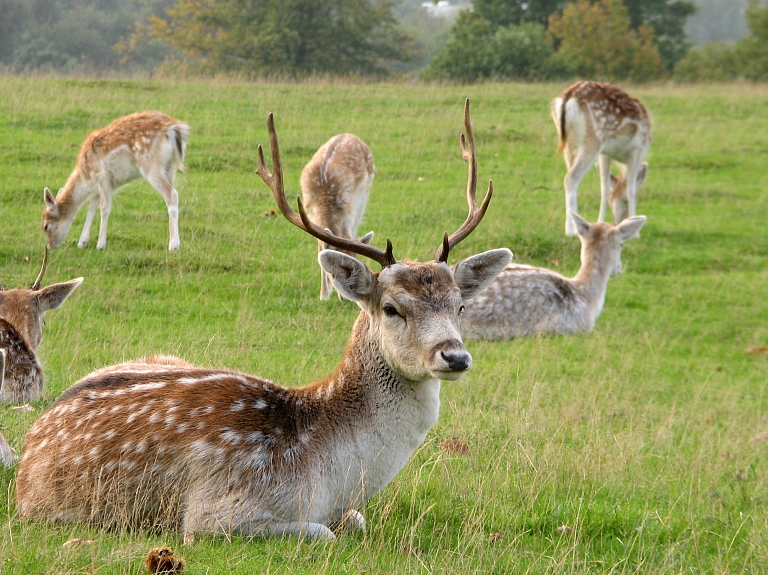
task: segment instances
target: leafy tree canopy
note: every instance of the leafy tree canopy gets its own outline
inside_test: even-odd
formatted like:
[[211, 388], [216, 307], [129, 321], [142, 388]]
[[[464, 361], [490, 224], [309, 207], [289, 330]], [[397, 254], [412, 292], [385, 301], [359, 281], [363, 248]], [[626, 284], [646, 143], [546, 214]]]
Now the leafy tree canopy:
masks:
[[179, 0], [168, 13], [169, 19], [153, 18], [150, 34], [168, 42], [180, 52], [180, 63], [191, 69], [268, 74], [306, 75], [314, 73], [371, 75], [386, 74], [390, 63], [405, 60], [409, 57], [410, 39], [399, 27], [392, 13], [392, 0], [230, 0]]
[[629, 79], [645, 81], [659, 76], [662, 64], [661, 58], [653, 42], [653, 30], [644, 23], [636, 33], [631, 27], [626, 7], [621, 0], [601, 0], [592, 4], [589, 0], [579, 0], [566, 6], [562, 13], [550, 16], [550, 30], [560, 43], [559, 53], [574, 64], [579, 75], [586, 78]]

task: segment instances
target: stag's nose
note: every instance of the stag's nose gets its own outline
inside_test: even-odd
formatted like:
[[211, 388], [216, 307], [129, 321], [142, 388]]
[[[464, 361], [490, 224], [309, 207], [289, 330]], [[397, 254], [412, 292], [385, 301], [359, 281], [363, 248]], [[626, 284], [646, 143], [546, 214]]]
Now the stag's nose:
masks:
[[457, 372], [465, 371], [470, 368], [472, 360], [471, 355], [465, 351], [460, 351], [458, 352], [448, 352], [450, 353], [441, 352], [442, 359], [445, 361], [450, 371]]

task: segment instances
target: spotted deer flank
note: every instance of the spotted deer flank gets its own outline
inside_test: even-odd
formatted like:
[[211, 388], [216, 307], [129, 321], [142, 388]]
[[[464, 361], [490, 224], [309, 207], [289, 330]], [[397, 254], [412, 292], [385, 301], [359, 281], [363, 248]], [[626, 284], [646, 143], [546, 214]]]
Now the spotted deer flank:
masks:
[[3, 289], [0, 284], [0, 353], [3, 359], [3, 368], [0, 372], [0, 402], [17, 402], [38, 400], [44, 391], [44, 374], [37, 355], [37, 350], [42, 338], [43, 316], [47, 311], [59, 308], [72, 293], [83, 282], [81, 278], [40, 288], [40, 284], [46, 268], [47, 249], [42, 268], [37, 279], [31, 288]]
[[572, 214], [581, 243], [581, 267], [575, 278], [566, 278], [551, 270], [522, 265], [509, 265], [486, 290], [466, 304], [464, 335], [469, 339], [505, 339], [546, 334], [565, 334], [591, 331], [603, 307], [609, 278], [622, 272], [621, 255], [623, 242], [637, 234], [646, 221], [645, 215], [628, 218], [616, 226], [605, 223], [590, 224], [576, 214]]
[[[374, 176], [374, 168], [373, 157], [369, 147], [357, 136], [350, 134], [342, 134], [333, 137], [320, 148], [302, 171], [300, 181], [304, 203], [311, 221], [320, 227], [330, 230], [334, 235], [348, 239], [357, 238], [357, 230], [365, 210]], [[320, 299], [328, 300], [333, 290], [331, 279], [325, 271], [321, 269], [321, 280]], [[369, 244], [373, 237], [373, 232], [369, 232], [359, 240]], [[318, 240], [319, 251], [332, 248], [329, 244]]]
[[[311, 222], [300, 199], [297, 214], [286, 200], [277, 135], [271, 113], [268, 120], [273, 173], [267, 170], [260, 146], [257, 173], [270, 186], [283, 216], [306, 232], [337, 249], [321, 251], [318, 258], [323, 269], [331, 275], [336, 289], [361, 308], [342, 360], [330, 376], [302, 387], [284, 387], [262, 378], [232, 370], [195, 367], [177, 358], [154, 357], [113, 366], [91, 373], [64, 393], [27, 433], [17, 477], [17, 507], [22, 517], [85, 522], [101, 526], [143, 525], [181, 530], [188, 542], [199, 532], [256, 535], [299, 534], [314, 538], [334, 538], [333, 528], [364, 528], [366, 522], [357, 509], [389, 483], [421, 443], [438, 416], [440, 380], [456, 380], [467, 374], [473, 362], [461, 339], [459, 327], [464, 302], [482, 291], [510, 261], [509, 249], [492, 250], [467, 258], [451, 268], [446, 263], [450, 250], [477, 227], [490, 203], [491, 188], [479, 208], [475, 200], [477, 167], [467, 101], [465, 116], [468, 146], [462, 136], [462, 154], [469, 163], [468, 218], [450, 237], [446, 234], [433, 262], [396, 261], [390, 241], [385, 250], [337, 235]], [[371, 258], [383, 267], [376, 273], [339, 249]]]
[[[590, 168], [598, 161], [601, 183], [601, 201], [598, 222], [605, 222], [609, 202], [615, 223], [636, 215], [636, 197], [638, 187], [644, 182], [647, 172], [647, 163], [642, 162], [651, 142], [650, 120], [647, 110], [639, 100], [610, 84], [584, 81], [573, 84], [552, 102], [552, 115], [559, 134], [558, 153], [563, 152], [567, 168], [567, 173], [564, 181], [566, 201], [566, 235], [576, 235], [576, 229], [568, 213], [579, 213], [577, 198], [579, 184]], [[622, 165], [618, 179], [612, 175], [610, 167], [612, 158]]]
[[97, 249], [105, 249], [106, 243], [107, 225], [114, 193], [121, 187], [142, 177], [159, 192], [165, 201], [168, 210], [170, 234], [169, 250], [177, 250], [180, 245], [178, 226], [178, 194], [173, 184], [176, 171], [183, 169], [183, 162], [190, 131], [189, 126], [160, 112], [149, 111], [136, 113], [118, 119], [105, 128], [93, 131], [87, 137], [80, 150], [76, 166], [65, 185], [54, 198], [50, 190], [45, 188], [42, 224], [50, 248], [59, 247], [67, 235], [76, 215], [84, 204], [88, 204], [86, 220], [77, 247], [85, 247], [90, 239], [90, 230], [97, 208], [101, 217]]

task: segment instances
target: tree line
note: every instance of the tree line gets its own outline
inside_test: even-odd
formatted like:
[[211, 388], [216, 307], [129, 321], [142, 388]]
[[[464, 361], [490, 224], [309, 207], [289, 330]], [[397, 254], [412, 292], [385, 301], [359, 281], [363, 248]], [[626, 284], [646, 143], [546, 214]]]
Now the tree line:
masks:
[[399, 0], [0, 0], [0, 66], [13, 70], [170, 71], [187, 74], [232, 73], [255, 77], [306, 77], [312, 75], [337, 75], [381, 78], [416, 68], [425, 79], [469, 82], [491, 79], [547, 80], [580, 76], [597, 79], [643, 81], [672, 76], [685, 80], [744, 78], [763, 79], [767, 72], [768, 7], [765, 0], [748, 0], [748, 35], [735, 45], [716, 43], [695, 49], [685, 33], [686, 20], [697, 11], [693, 0], [473, 0], [473, 10], [463, 10], [447, 32], [429, 31], [441, 47], [431, 55], [410, 27], [397, 18]]

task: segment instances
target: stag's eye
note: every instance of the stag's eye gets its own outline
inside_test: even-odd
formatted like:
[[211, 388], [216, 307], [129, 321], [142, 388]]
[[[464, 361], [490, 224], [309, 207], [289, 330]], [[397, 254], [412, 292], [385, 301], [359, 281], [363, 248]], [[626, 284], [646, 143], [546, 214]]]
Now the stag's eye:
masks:
[[384, 312], [387, 316], [391, 317], [398, 316], [400, 315], [395, 307], [389, 304], [388, 304], [383, 307]]
[[459, 308], [459, 314], [462, 314], [465, 310], [465, 306], [462, 304]]

